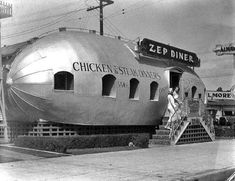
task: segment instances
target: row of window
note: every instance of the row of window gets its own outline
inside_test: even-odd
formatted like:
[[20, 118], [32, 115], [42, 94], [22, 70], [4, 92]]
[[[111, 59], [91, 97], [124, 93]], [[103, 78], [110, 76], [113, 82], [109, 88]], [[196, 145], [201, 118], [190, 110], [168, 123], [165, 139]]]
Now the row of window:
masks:
[[[102, 96], [107, 96], [116, 97], [116, 79], [114, 75], [108, 74], [109, 75], [105, 75], [102, 79]], [[129, 99], [139, 99], [139, 82], [136, 78], [132, 78], [130, 81], [129, 92]], [[158, 83], [154, 81], [150, 83], [150, 100], [154, 100], [157, 101], [159, 96], [158, 95]]]
[[[74, 90], [74, 76], [70, 72], [62, 71], [63, 72], [59, 72], [54, 75], [54, 89], [57, 90]], [[102, 96], [116, 97], [116, 77], [110, 74], [103, 76], [102, 81]], [[130, 81], [129, 92], [129, 99], [134, 99], [138, 100], [139, 98], [139, 82], [136, 78], [132, 78]], [[158, 90], [158, 83], [154, 81], [150, 83], [150, 100], [154, 100], [157, 101], [159, 97]]]
[[[192, 98], [191, 96], [192, 99], [196, 98], [197, 87], [195, 86], [193, 86], [191, 90], [192, 91], [191, 94]], [[200, 92], [198, 95], [199, 100], [200, 98], [201, 100], [202, 95]], [[187, 97], [188, 97], [188, 95], [184, 95]]]
[[[59, 72], [54, 75], [54, 89], [57, 90], [74, 90], [74, 76], [70, 72], [62, 71], [63, 72]], [[109, 75], [105, 75], [102, 79], [102, 96], [105, 96], [116, 97], [116, 79], [114, 75], [108, 74]], [[139, 99], [139, 82], [136, 78], [132, 78], [130, 81], [129, 98], [132, 99]], [[150, 84], [150, 100], [158, 100], [159, 95], [158, 92], [158, 83], [154, 81]], [[192, 98], [195, 98], [197, 89], [194, 85], [191, 90], [192, 92], [191, 94]], [[199, 92], [198, 96], [199, 100], [201, 98], [201, 94]], [[185, 92], [185, 97], [188, 97], [188, 92]]]

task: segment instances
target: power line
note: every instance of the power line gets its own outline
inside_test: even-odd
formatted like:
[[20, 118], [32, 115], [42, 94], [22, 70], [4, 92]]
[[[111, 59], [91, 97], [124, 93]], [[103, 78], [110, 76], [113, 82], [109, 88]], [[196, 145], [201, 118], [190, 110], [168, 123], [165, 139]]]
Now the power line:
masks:
[[[118, 35], [119, 34], [125, 38], [126, 38], [124, 34], [112, 23], [108, 18], [106, 22], [107, 22], [106, 25], [104, 20], [104, 23], [108, 29], [110, 30], [108, 27], [112, 28], [111, 33], [112, 33], [112, 29], [113, 31], [116, 32], [114, 33]], [[98, 0], [95, 1], [99, 4]], [[96, 11], [98, 11], [97, 8]], [[104, 16], [103, 20], [105, 18]]]
[[107, 21], [108, 22], [117, 30], [119, 34], [125, 38], [127, 37], [113, 24], [108, 18]]
[[128, 7], [134, 6], [139, 3], [144, 1], [145, 0], [142, 0], [138, 1], [128, 6], [125, 6], [127, 7], [120, 9], [122, 10], [118, 10], [112, 13], [105, 18], [108, 18], [113, 15], [119, 13], [123, 14], [125, 9], [130, 8]]
[[24, 21], [17, 23], [6, 24], [8, 25], [4, 27], [1, 28], [8, 29], [6, 28], [11, 28], [15, 26], [23, 25], [24, 24], [28, 24], [32, 22], [33, 23], [35, 23], [37, 20], [37, 22], [47, 20], [50, 18], [52, 18], [64, 16], [71, 12], [74, 12], [78, 10], [77, 9], [67, 12], [59, 14], [49, 16], [42, 18], [33, 19], [28, 21]]
[[69, 12], [65, 15], [61, 17], [56, 19], [56, 20], [43, 25], [38, 26], [31, 29], [26, 30], [16, 33], [11, 34], [6, 36], [2, 36], [2, 39], [6, 39], [22, 35], [29, 33], [30, 33], [46, 28], [54, 25], [64, 20], [64, 18], [68, 16], [68, 15], [72, 16], [70, 15], [76, 12], [83, 11], [81, 10], [86, 10], [86, 8], [81, 8], [83, 9], [80, 9]]
[[100, 18], [99, 17], [100, 23], [100, 35], [103, 35], [103, 8], [114, 3], [114, 1], [110, 0], [99, 0], [99, 6], [98, 6], [87, 8], [87, 11], [91, 11], [97, 9], [101, 10], [100, 11], [99, 15], [101, 16], [99, 16]]
[[[36, 26], [32, 26], [31, 29], [30, 29], [15, 33], [4, 36], [3, 35], [3, 39], [6, 39], [18, 36], [25, 35], [25, 34], [41, 30], [42, 29], [46, 28], [50, 26], [52, 26], [60, 22], [71, 14], [76, 12], [76, 13], [82, 10], [85, 10], [85, 8], [81, 8], [83, 9], [73, 10], [69, 12], [60, 14], [60, 17], [56, 19], [51, 22], [35, 27]], [[119, 34], [124, 37], [126, 36], [107, 18], [109, 17], [105, 17], [105, 18], [107, 21], [108, 22], [104, 25], [109, 29], [110, 32], [114, 31], [116, 33], [114, 34]], [[31, 20], [27, 22], [23, 23], [24, 24], [35, 21], [36, 20], [41, 21], [50, 18], [56, 17], [59, 15], [51, 15], [51, 16], [43, 18]], [[83, 18], [89, 19], [90, 17], [94, 17], [92, 16], [86, 16], [82, 17], [79, 17], [80, 21]], [[127, 7], [132, 7], [137, 4], [141, 2], [142, 1], [139, 1]], [[132, 11], [137, 9], [141, 7], [137, 7], [138, 8], [131, 9], [125, 12], [127, 12]], [[87, 22], [86, 21], [82, 21], [80, 22], [84, 24], [87, 23], [89, 21], [87, 19]], [[147, 5], [143, 5], [145, 6]], [[71, 18], [70, 20], [72, 20]]]
[[[74, 0], [74, 2], [70, 2], [73, 0], [69, 0], [71, 1], [67, 3], [63, 3], [62, 5], [57, 5], [59, 6], [52, 5], [54, 6], [43, 10], [31, 13], [24, 14], [16, 17], [20, 19], [31, 17], [34, 15], [40, 14], [44, 14], [44, 12], [51, 12], [52, 9], [57, 9], [55, 10], [61, 9], [65, 9], [65, 6], [67, 9], [69, 5], [70, 7], [70, 4], [73, 5], [76, 3], [76, 7], [77, 5], [77, 1], [79, 0]], [[80, 4], [82, 4], [81, 1]]]
[[[105, 27], [108, 29], [111, 34], [118, 34], [116, 30], [111, 26], [105, 22], [104, 23]], [[99, 13], [97, 9], [96, 10], [97, 13], [96, 14], [98, 18], [98, 13]]]
[[[142, 9], [152, 4], [150, 3], [147, 2], [147, 3], [141, 6], [134, 8], [130, 8], [128, 11], [128, 7], [129, 7], [133, 6], [131, 5], [121, 10], [115, 12], [107, 16], [105, 19], [110, 18], [111, 18], [122, 15], [126, 14], [132, 11], [134, 11], [138, 13], [141, 11], [136, 11], [134, 10], [141, 9]], [[133, 3], [135, 4], [139, 3], [138, 1], [137, 3]], [[161, 1], [163, 0], [158, 0]]]

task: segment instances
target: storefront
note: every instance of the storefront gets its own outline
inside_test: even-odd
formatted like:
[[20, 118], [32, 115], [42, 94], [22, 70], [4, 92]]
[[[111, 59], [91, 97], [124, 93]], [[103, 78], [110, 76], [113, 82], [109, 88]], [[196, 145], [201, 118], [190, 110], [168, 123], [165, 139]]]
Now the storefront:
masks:
[[207, 91], [207, 109], [208, 111], [216, 121], [215, 123], [222, 124], [228, 124], [234, 125], [235, 121], [235, 86], [233, 86], [230, 91]]

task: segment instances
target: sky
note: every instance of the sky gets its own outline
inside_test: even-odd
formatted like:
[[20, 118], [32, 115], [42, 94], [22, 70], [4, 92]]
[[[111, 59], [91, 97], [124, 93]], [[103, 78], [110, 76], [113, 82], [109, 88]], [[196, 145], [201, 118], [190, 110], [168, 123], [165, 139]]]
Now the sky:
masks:
[[[235, 59], [232, 55], [216, 56], [213, 50], [217, 44], [235, 43], [235, 0], [114, 0], [114, 4], [104, 7], [104, 32], [113, 35], [120, 35], [125, 38], [133, 40], [137, 38], [148, 38], [196, 53], [201, 60], [201, 67], [195, 69], [209, 90], [216, 90], [219, 86], [228, 91], [235, 83]], [[27, 40], [34, 37], [63, 26], [99, 30], [99, 14], [98, 10], [91, 11], [87, 12], [86, 9], [91, 6], [98, 6], [98, 0], [4, 0], [13, 4], [13, 17], [1, 20], [2, 28], [2, 45], [9, 45]]]

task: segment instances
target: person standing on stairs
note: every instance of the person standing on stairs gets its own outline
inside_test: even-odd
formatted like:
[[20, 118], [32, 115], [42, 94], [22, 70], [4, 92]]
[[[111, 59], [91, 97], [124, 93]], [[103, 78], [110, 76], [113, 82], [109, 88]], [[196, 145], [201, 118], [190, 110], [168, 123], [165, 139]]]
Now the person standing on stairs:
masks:
[[172, 116], [175, 114], [176, 105], [174, 100], [173, 93], [173, 89], [171, 88], [169, 88], [168, 95], [168, 104], [167, 109], [169, 114], [169, 118], [165, 127], [167, 129], [171, 129]]
[[179, 87], [175, 87], [174, 91], [173, 92], [173, 96], [175, 100], [175, 102], [180, 102], [179, 97]]
[[181, 114], [181, 108], [182, 102], [179, 97], [179, 91], [180, 91], [179, 87], [175, 87], [174, 91], [173, 92], [173, 96], [176, 107], [175, 112], [176, 110], [174, 117], [175, 115], [175, 120], [177, 120], [181, 119], [180, 112]]

